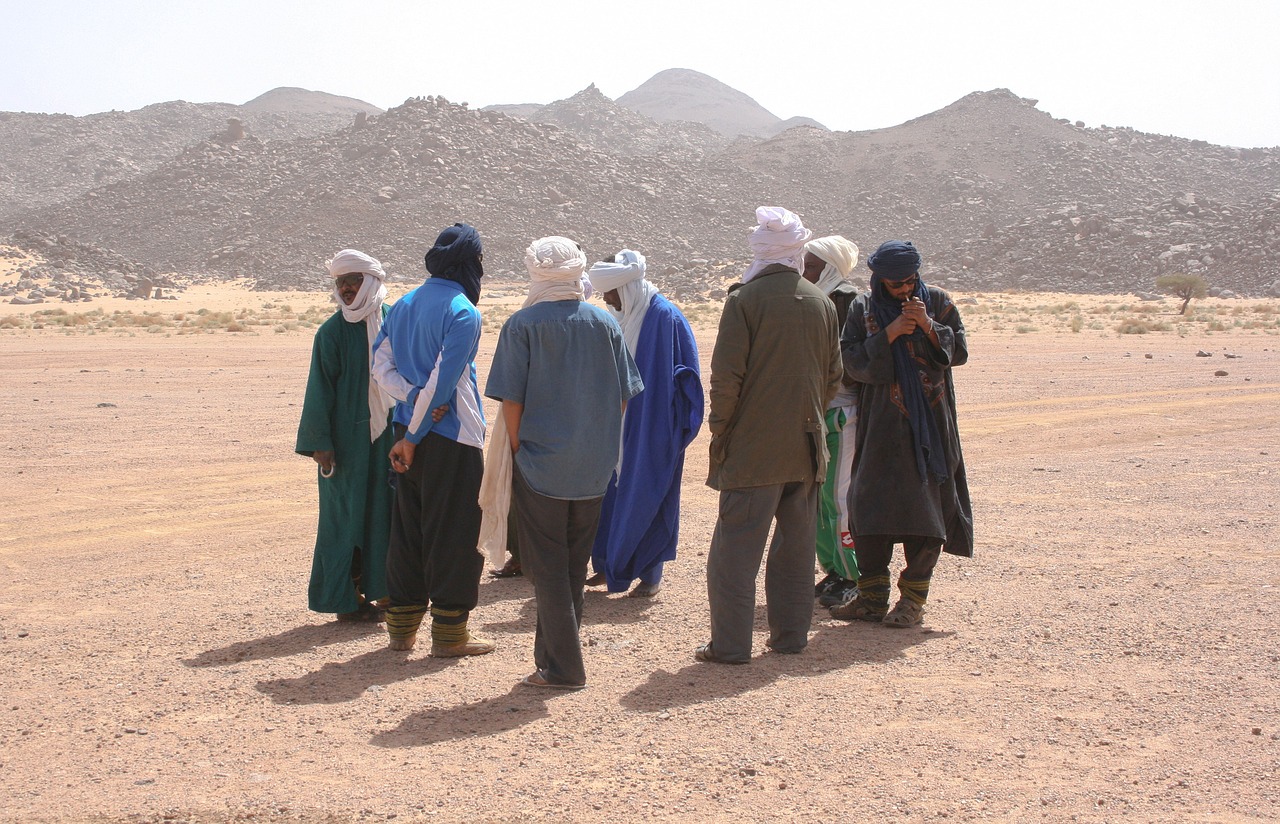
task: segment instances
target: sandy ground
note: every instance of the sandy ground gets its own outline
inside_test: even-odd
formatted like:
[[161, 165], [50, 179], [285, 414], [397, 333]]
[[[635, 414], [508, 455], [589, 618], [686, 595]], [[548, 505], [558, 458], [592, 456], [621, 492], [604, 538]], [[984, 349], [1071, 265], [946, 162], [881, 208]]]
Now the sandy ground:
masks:
[[[389, 651], [377, 626], [340, 624], [304, 608], [315, 516], [314, 464], [291, 453], [310, 349], [310, 332], [181, 335], [18, 329], [0, 330], [0, 450], [5, 505], [0, 520], [0, 820], [257, 821], [588, 821], [601, 820], [828, 821], [884, 817], [912, 820], [1259, 821], [1280, 819], [1280, 619], [1276, 500], [1280, 500], [1280, 334], [1255, 331], [1121, 336], [1107, 330], [1017, 332], [972, 309], [970, 364], [956, 371], [962, 429], [976, 512], [977, 558], [942, 559], [923, 630], [835, 622], [816, 609], [811, 647], [800, 657], [765, 654], [761, 611], [755, 661], [743, 668], [694, 663], [691, 651], [708, 636], [704, 567], [716, 496], [705, 485], [706, 433], [689, 449], [680, 552], [656, 601], [589, 595], [584, 629], [590, 689], [552, 696], [515, 685], [531, 668], [533, 609], [528, 582], [484, 580], [474, 622], [500, 645], [492, 656], [454, 661]], [[277, 294], [202, 295], [198, 286], [180, 299], [211, 308], [286, 300]], [[714, 314], [698, 319], [704, 360], [711, 354]], [[485, 333], [480, 369], [483, 376], [496, 336]]]

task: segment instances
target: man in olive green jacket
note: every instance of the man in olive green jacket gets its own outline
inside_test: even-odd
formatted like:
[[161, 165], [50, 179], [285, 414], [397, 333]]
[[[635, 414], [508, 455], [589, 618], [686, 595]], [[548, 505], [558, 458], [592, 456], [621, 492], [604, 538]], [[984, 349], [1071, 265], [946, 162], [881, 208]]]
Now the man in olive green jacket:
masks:
[[756, 259], [726, 300], [711, 361], [709, 429], [711, 433], [709, 486], [720, 491], [719, 513], [708, 557], [708, 594], [711, 617], [711, 642], [696, 651], [697, 659], [721, 663], [750, 662], [756, 579], [771, 524], [778, 520], [766, 569], [766, 597], [770, 635], [767, 646], [780, 653], [798, 653], [806, 646], [813, 608], [813, 579], [817, 492], [826, 475], [827, 453], [823, 428], [825, 409], [840, 385], [842, 368], [835, 308], [823, 293], [801, 277], [804, 244], [812, 235], [794, 214], [776, 206], [757, 209], [758, 226], [750, 240]]

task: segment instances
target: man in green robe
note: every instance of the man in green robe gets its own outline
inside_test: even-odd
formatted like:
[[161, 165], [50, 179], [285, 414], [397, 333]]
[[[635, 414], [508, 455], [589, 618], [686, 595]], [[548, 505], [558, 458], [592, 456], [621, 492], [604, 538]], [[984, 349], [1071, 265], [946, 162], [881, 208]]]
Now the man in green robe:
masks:
[[381, 612], [375, 603], [388, 595], [385, 571], [393, 493], [389, 484], [390, 470], [389, 454], [395, 441], [388, 421], [394, 401], [370, 379], [371, 346], [384, 318], [385, 274], [378, 260], [347, 248], [325, 264], [334, 282], [334, 298], [340, 309], [317, 330], [295, 451], [314, 460], [318, 466], [319, 517], [308, 596], [310, 610], [337, 614], [339, 620], [379, 620]]

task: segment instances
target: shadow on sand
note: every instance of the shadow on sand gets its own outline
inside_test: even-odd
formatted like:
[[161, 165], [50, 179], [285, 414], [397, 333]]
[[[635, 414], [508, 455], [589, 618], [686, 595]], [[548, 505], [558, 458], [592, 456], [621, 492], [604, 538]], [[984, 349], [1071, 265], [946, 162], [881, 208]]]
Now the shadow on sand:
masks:
[[407, 657], [413, 653], [389, 650], [384, 647], [361, 655], [344, 662], [329, 662], [314, 671], [296, 678], [261, 681], [256, 686], [257, 690], [268, 695], [278, 704], [332, 704], [355, 700], [372, 686], [382, 686], [440, 671], [460, 660], [456, 658]]
[[376, 734], [371, 739], [372, 745], [389, 748], [417, 747], [466, 738], [500, 734], [548, 717], [547, 701], [568, 693], [543, 690], [516, 685], [508, 694], [467, 704], [421, 710], [408, 716], [394, 729]]
[[334, 621], [324, 624], [305, 624], [274, 635], [239, 642], [203, 652], [192, 658], [181, 659], [183, 664], [190, 667], [205, 667], [231, 665], [243, 662], [290, 656], [332, 644], [344, 642], [374, 634], [385, 634], [385, 628], [370, 622], [352, 623]]
[[694, 662], [674, 673], [656, 669], [647, 680], [620, 698], [620, 704], [627, 709], [648, 712], [658, 711], [675, 706], [686, 706], [742, 694], [767, 686], [782, 677], [811, 677], [842, 669], [854, 664], [886, 662], [902, 655], [907, 648], [953, 634], [923, 629], [894, 630], [874, 624], [855, 622], [851, 625], [821, 626], [811, 639], [806, 651], [797, 655], [769, 652], [753, 658], [749, 664], [740, 665]]

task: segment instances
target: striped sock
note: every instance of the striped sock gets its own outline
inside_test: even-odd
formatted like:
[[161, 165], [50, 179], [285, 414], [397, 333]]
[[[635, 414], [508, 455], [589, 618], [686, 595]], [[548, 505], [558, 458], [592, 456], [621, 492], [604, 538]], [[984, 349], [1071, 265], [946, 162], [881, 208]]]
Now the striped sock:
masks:
[[888, 607], [890, 591], [890, 578], [886, 575], [881, 576], [863, 576], [858, 578], [857, 583], [860, 598], [866, 602], [867, 606], [882, 614], [888, 611]]
[[898, 581], [898, 588], [902, 596], [908, 599], [917, 605], [923, 608], [927, 600], [930, 584], [930, 579], [918, 580], [909, 580], [904, 577], [900, 577]]
[[389, 606], [385, 612], [385, 620], [390, 638], [394, 640], [404, 640], [416, 635], [427, 609], [426, 605], [410, 605], [406, 606]]
[[443, 608], [432, 605], [431, 610], [432, 621], [431, 630], [433, 644], [442, 644], [449, 645], [463, 643], [470, 639], [467, 625], [468, 621], [469, 610]]

